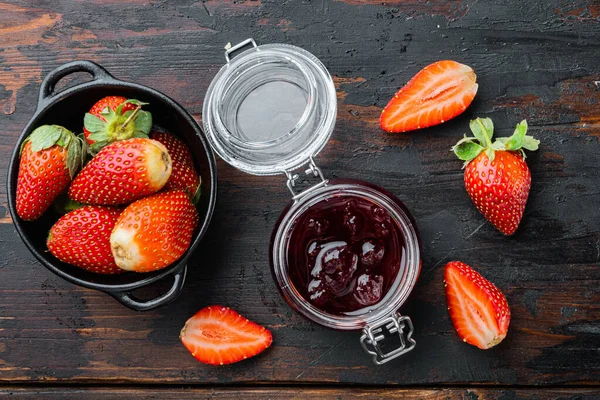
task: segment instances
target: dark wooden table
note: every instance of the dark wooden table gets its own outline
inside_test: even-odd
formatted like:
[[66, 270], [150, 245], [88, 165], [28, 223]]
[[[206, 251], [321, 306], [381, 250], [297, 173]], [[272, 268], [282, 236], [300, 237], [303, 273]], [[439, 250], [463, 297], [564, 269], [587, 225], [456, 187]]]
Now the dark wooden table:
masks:
[[[379, 368], [360, 349], [357, 332], [338, 332], [319, 327], [294, 313], [281, 298], [272, 280], [267, 254], [271, 229], [289, 196], [283, 177], [252, 177], [219, 161], [219, 194], [212, 226], [192, 260], [185, 289], [176, 302], [151, 312], [137, 313], [124, 308], [107, 295], [70, 284], [47, 271], [29, 253], [15, 231], [6, 208], [6, 187], [0, 191], [0, 398], [84, 399], [176, 399], [190, 396], [222, 398], [429, 398], [599, 398], [600, 380], [600, 5], [596, 0], [478, 1], [474, 0], [318, 1], [150, 1], [142, 0], [0, 1], [0, 174], [5, 178], [10, 154], [20, 132], [33, 113], [41, 79], [59, 64], [78, 59], [96, 60], [119, 78], [153, 87], [176, 99], [199, 121], [206, 88], [224, 60], [223, 46], [252, 37], [259, 43], [284, 42], [304, 47], [322, 60], [334, 77], [339, 100], [338, 121], [331, 141], [317, 159], [327, 176], [367, 179], [392, 191], [408, 205], [418, 221], [424, 246], [423, 270], [416, 289], [402, 311], [415, 322], [417, 348], [407, 356]], [[468, 130], [468, 120], [477, 116], [493, 117], [499, 134], [509, 135], [518, 121], [527, 118], [531, 133], [542, 141], [541, 150], [527, 158], [533, 177], [530, 199], [518, 233], [506, 239], [479, 215], [463, 189], [461, 164], [448, 149]], [[417, 71], [435, 60], [450, 58], [474, 67], [480, 86], [476, 99], [464, 115], [441, 126], [409, 134], [387, 135], [378, 129], [378, 116], [388, 99]], [[457, 258], [477, 267], [506, 293], [513, 314], [508, 338], [498, 347], [484, 352], [459, 341], [446, 312], [442, 276], [444, 263]], [[259, 357], [228, 367], [216, 368], [199, 365], [179, 342], [178, 334], [188, 316], [208, 304], [226, 304], [273, 331], [275, 345]], [[63, 86], [88, 79], [83, 73]]]

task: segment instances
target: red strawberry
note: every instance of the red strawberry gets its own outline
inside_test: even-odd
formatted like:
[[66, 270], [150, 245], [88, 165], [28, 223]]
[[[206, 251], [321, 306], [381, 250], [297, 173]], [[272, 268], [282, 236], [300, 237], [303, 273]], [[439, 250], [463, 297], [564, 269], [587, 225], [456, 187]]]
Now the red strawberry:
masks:
[[106, 145], [115, 141], [138, 137], [147, 137], [152, 125], [152, 117], [149, 112], [141, 110], [142, 106], [147, 104], [134, 99], [130, 99], [120, 96], [108, 96], [101, 99], [93, 105], [89, 112], [85, 114], [84, 121], [84, 134], [86, 139], [90, 145], [90, 150], [94, 154]]
[[203, 308], [187, 321], [180, 334], [181, 341], [194, 357], [199, 361], [206, 364], [217, 365], [231, 364], [259, 354], [272, 344], [272, 335], [269, 330], [245, 318], [230, 308], [215, 305]]
[[16, 192], [16, 209], [18, 214], [23, 220], [30, 221], [38, 219], [49, 207], [52, 203], [67, 187], [84, 161], [85, 153], [82, 148], [83, 141], [65, 128], [57, 125], [44, 125], [35, 129], [22, 145]]
[[387, 132], [404, 132], [428, 127], [442, 123], [459, 115], [469, 106], [477, 92], [478, 86], [475, 73], [471, 67], [449, 60], [443, 60], [429, 65], [416, 74], [389, 102], [382, 112], [380, 119], [380, 127]]
[[47, 241], [48, 248], [55, 257], [64, 262], [95, 273], [104, 274], [114, 274], [123, 272], [115, 263], [110, 246], [110, 234], [121, 212], [118, 208], [98, 206], [84, 206], [68, 213], [61, 217], [51, 228]]
[[175, 136], [166, 132], [160, 131], [154, 131], [150, 134], [150, 138], [159, 141], [166, 147], [172, 160], [172, 173], [164, 189], [181, 189], [186, 190], [189, 196], [193, 198], [192, 202], [197, 203], [200, 193], [200, 178], [195, 168], [191, 152], [184, 142], [179, 139]]
[[151, 139], [139, 138], [134, 138], [113, 143], [103, 148], [82, 170], [73, 181], [69, 189], [69, 198], [81, 203], [99, 205], [115, 205], [126, 204], [159, 191], [166, 183], [171, 173], [171, 159], [165, 147], [160, 143]]
[[462, 262], [453, 261], [446, 264], [444, 276], [448, 309], [453, 324], [458, 334], [465, 342], [483, 349], [488, 349], [500, 343], [506, 336], [509, 326], [511, 313], [505, 297], [495, 285], [484, 278], [470, 267]]
[[198, 213], [184, 190], [174, 190], [156, 194], [137, 201], [129, 205], [120, 216], [111, 235], [110, 240], [113, 255], [118, 266], [123, 269], [138, 272], [145, 272], [157, 270], [166, 267], [178, 259], [186, 252], [190, 245], [193, 232], [198, 224]]
[[466, 168], [464, 175], [465, 186], [472, 200], [480, 212], [498, 229], [506, 235], [512, 235], [516, 230], [523, 215], [531, 184], [531, 175], [525, 160], [524, 149], [536, 151], [540, 141], [526, 135], [527, 125], [525, 120], [520, 123], [511, 137], [498, 138], [494, 143], [490, 142], [493, 136], [493, 123], [489, 118], [483, 119], [479, 118], [470, 122], [470, 127], [475, 137], [471, 138], [465, 137], [454, 146], [453, 150], [460, 159], [465, 161]]

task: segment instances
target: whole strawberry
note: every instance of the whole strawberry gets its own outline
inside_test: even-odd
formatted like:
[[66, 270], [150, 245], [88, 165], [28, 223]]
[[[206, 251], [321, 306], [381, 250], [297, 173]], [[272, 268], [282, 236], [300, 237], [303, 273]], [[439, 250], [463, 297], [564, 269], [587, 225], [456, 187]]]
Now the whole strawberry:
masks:
[[172, 162], [167, 150], [161, 143], [154, 140], [142, 138], [135, 138], [115, 142], [103, 148], [81, 171], [73, 181], [69, 189], [69, 198], [80, 203], [99, 205], [119, 205], [126, 204], [159, 191], [166, 183], [170, 176], [172, 168]]
[[83, 164], [85, 157], [82, 140], [64, 127], [56, 125], [44, 125], [35, 129], [32, 133], [24, 142], [21, 148], [20, 160], [16, 193], [16, 207], [17, 213], [23, 220], [32, 221], [42, 216], [52, 203], [67, 187]]
[[192, 199], [193, 203], [196, 204], [200, 194], [200, 185], [201, 181], [195, 167], [191, 152], [184, 142], [175, 136], [167, 132], [161, 131], [154, 131], [150, 134], [150, 138], [161, 142], [167, 149], [172, 161], [172, 173], [164, 189], [184, 189]]
[[511, 314], [507, 300], [500, 290], [492, 283], [484, 278], [470, 267], [460, 261], [452, 261], [445, 266], [444, 277], [448, 310], [453, 324], [460, 338], [465, 342], [483, 349], [488, 349], [500, 343], [506, 336], [509, 327]]
[[90, 145], [90, 150], [93, 155], [106, 145], [115, 141], [138, 137], [147, 137], [152, 125], [152, 117], [149, 112], [141, 110], [142, 106], [147, 104], [134, 99], [130, 99], [120, 96], [108, 96], [101, 99], [92, 106], [89, 112], [85, 114], [84, 121], [84, 134], [86, 139]]
[[478, 118], [470, 122], [470, 127], [475, 137], [466, 137], [461, 140], [452, 149], [458, 157], [465, 162], [464, 179], [466, 190], [479, 211], [498, 229], [507, 236], [512, 234], [516, 231], [523, 215], [531, 184], [531, 173], [525, 161], [525, 154], [523, 149], [534, 151], [538, 149], [539, 141], [527, 135], [527, 124], [525, 120], [518, 124], [514, 133], [511, 137], [499, 138], [492, 144], [493, 130], [493, 122], [488, 118]]
[[156, 194], [137, 201], [129, 205], [120, 216], [110, 237], [110, 241], [113, 255], [118, 266], [123, 269], [138, 272], [147, 272], [164, 268], [178, 259], [186, 252], [190, 245], [193, 232], [198, 223], [198, 213], [185, 191], [181, 190], [174, 190]]
[[68, 213], [61, 217], [52, 227], [47, 239], [47, 247], [54, 256], [65, 263], [99, 274], [114, 274], [123, 272], [115, 263], [110, 246], [110, 235], [121, 212], [118, 208], [98, 206], [84, 206]]

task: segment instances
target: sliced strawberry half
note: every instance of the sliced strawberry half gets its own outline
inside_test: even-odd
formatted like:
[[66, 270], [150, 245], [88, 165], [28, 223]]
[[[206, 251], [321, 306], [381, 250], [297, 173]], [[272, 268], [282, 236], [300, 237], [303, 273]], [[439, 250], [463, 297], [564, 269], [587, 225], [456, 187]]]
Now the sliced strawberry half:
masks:
[[383, 130], [394, 133], [403, 132], [424, 128], [439, 124], [449, 120], [461, 114], [471, 103], [477, 92], [476, 74], [471, 67], [451, 60], [443, 60], [429, 65], [416, 74], [404, 87], [397, 92], [384, 109], [380, 117], [380, 125]]
[[498, 344], [505, 338], [509, 326], [511, 313], [506, 298], [494, 284], [487, 280], [467, 265], [458, 261], [453, 261], [446, 264], [444, 278], [446, 285], [446, 295], [449, 313], [453, 324], [458, 334], [465, 342], [483, 349], [488, 349]]
[[231, 364], [248, 358], [260, 353], [272, 344], [272, 334], [265, 328], [249, 320], [227, 307], [214, 305], [202, 309], [187, 321], [180, 334], [181, 341], [194, 357], [199, 361], [206, 364], [217, 365]]

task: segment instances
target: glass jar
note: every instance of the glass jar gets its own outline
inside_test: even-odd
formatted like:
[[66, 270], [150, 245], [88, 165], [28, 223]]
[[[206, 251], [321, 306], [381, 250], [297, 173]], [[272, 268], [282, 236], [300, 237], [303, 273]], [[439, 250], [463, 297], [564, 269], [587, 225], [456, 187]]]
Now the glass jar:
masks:
[[[388, 191], [363, 181], [343, 179], [327, 180], [313, 159], [327, 142], [334, 128], [337, 109], [337, 101], [333, 80], [325, 67], [314, 55], [298, 47], [282, 44], [256, 45], [253, 39], [249, 39], [225, 51], [226, 63], [217, 74], [209, 87], [203, 107], [203, 123], [208, 139], [216, 153], [228, 163], [245, 172], [257, 175], [285, 174], [292, 199], [280, 216], [272, 235], [270, 257], [274, 279], [284, 298], [293, 309], [314, 322], [333, 329], [344, 330], [362, 330], [360, 342], [365, 351], [372, 355], [375, 364], [382, 364], [415, 348], [412, 320], [398, 312], [414, 288], [421, 269], [421, 246], [415, 222], [406, 207]], [[305, 298], [290, 277], [289, 250], [293, 230], [299, 219], [321, 202], [337, 197], [363, 199], [385, 210], [403, 237], [403, 264], [383, 298], [374, 305], [349, 314], [339, 315], [326, 312], [315, 306]], [[305, 175], [318, 181], [303, 191], [298, 190], [297, 183], [302, 174], [293, 172], [303, 166]], [[390, 351], [389, 344], [383, 351], [382, 342], [394, 335], [396, 342]], [[233, 57], [233, 53], [247, 46], [252, 47]]]

